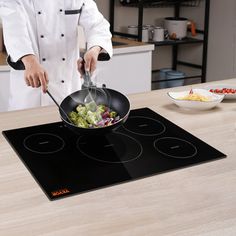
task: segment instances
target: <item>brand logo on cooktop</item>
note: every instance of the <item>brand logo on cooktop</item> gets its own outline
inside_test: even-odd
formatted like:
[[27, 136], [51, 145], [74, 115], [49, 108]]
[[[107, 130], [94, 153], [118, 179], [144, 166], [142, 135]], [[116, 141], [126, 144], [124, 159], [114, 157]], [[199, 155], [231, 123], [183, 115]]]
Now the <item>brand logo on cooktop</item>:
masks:
[[55, 197], [60, 196], [71, 192], [66, 188], [62, 189], [56, 191], [52, 191], [51, 193], [53, 197]]

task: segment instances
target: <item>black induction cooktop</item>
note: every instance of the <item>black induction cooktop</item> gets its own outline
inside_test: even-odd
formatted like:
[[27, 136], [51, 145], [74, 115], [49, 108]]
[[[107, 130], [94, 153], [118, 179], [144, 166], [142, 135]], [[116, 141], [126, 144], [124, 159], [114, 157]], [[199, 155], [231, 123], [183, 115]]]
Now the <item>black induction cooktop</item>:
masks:
[[126, 123], [115, 131], [104, 135], [84, 135], [78, 136], [64, 126], [62, 122], [48, 124], [5, 131], [2, 132], [6, 138], [18, 155], [50, 200], [58, 199], [67, 196], [101, 188], [128, 181], [190, 166], [226, 157], [226, 155], [205, 143], [184, 130], [148, 108], [132, 110]]

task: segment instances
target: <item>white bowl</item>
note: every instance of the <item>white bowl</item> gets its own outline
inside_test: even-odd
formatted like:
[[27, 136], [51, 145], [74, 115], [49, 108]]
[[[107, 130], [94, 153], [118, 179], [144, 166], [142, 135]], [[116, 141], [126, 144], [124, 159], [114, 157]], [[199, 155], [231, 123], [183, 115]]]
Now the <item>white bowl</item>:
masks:
[[183, 100], [181, 99], [189, 94], [190, 90], [178, 92], [169, 92], [167, 93], [170, 99], [178, 106], [186, 109], [201, 110], [205, 110], [212, 109], [224, 99], [224, 95], [221, 95], [212, 93], [205, 89], [193, 89], [193, 93], [198, 93], [198, 94], [209, 98], [211, 100], [209, 101], [201, 101]]
[[[209, 85], [203, 88], [209, 91], [211, 89], [221, 89], [225, 88], [236, 89], [236, 86], [232, 85], [220, 84], [216, 85], [218, 84], [214, 85]], [[225, 93], [224, 95], [226, 96], [223, 98], [228, 99], [236, 99], [236, 92], [235, 94], [231, 94]]]

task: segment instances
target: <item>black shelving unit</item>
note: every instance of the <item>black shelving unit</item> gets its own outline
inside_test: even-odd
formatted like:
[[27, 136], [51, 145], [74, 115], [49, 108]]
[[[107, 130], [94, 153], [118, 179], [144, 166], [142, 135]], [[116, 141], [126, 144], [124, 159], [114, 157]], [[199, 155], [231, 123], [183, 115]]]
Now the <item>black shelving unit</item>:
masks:
[[[178, 65], [188, 66], [189, 67], [201, 69], [201, 73], [198, 75], [190, 76], [186, 76], [184, 79], [200, 78], [202, 83], [206, 82], [207, 57], [208, 43], [209, 14], [210, 10], [210, 0], [204, 0], [205, 2], [204, 25], [204, 29], [198, 29], [195, 31], [199, 34], [203, 35], [202, 39], [188, 37], [184, 39], [180, 40], [166, 40], [162, 42], [149, 42], [156, 45], [156, 47], [163, 46], [172, 46], [172, 69], [176, 70]], [[168, 0], [156, 1], [148, 2], [144, 0], [139, 0], [135, 3], [130, 4], [126, 3], [120, 4], [126, 7], [134, 7], [138, 9], [138, 35], [131, 35], [126, 33], [120, 32], [114, 30], [115, 16], [115, 8], [116, 0], [110, 0], [110, 19], [111, 31], [112, 35], [114, 35], [131, 38], [137, 39], [138, 41], [142, 41], [142, 29], [144, 14], [144, 8], [157, 7], [155, 8], [166, 7], [174, 7], [174, 17], [180, 17], [180, 8], [184, 6], [197, 7], [202, 0], [178, 0], [172, 1]], [[202, 62], [200, 65], [178, 60], [178, 56], [179, 46], [184, 44], [203, 44], [202, 58]], [[157, 83], [167, 80], [152, 81]]]

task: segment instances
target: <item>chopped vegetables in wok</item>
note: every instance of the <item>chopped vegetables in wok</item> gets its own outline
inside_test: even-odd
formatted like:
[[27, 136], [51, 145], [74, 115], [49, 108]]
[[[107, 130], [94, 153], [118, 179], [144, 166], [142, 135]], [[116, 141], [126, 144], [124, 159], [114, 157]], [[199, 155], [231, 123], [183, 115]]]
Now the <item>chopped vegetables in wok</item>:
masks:
[[76, 111], [73, 111], [69, 113], [69, 117], [73, 123], [77, 126], [81, 128], [94, 128], [105, 127], [113, 124], [119, 121], [120, 118], [116, 111], [111, 110], [110, 108], [104, 105], [98, 105], [95, 110], [96, 111], [91, 111], [89, 104], [84, 105], [80, 104], [76, 107]]

